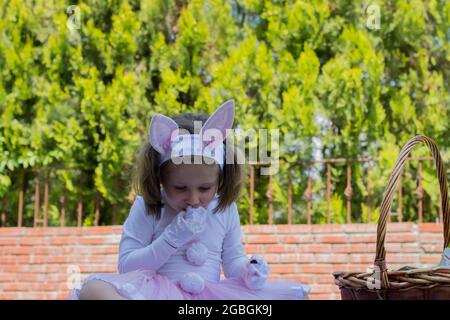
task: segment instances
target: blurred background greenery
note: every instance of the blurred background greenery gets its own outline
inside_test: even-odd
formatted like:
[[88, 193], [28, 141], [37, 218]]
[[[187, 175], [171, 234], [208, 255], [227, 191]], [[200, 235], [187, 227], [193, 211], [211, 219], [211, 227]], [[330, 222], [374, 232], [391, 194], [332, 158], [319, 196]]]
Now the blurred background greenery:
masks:
[[[320, 159], [370, 157], [374, 159], [370, 179], [372, 187], [371, 216], [374, 221], [388, 177], [402, 145], [415, 134], [425, 134], [436, 141], [448, 167], [450, 152], [449, 128], [450, 2], [443, 0], [384, 1], [214, 0], [97, 0], [93, 1], [31, 0], [0, 0], [0, 190], [7, 226], [17, 225], [17, 210], [21, 176], [24, 182], [24, 226], [32, 226], [35, 182], [48, 174], [51, 181], [49, 196], [49, 225], [59, 225], [61, 195], [65, 193], [67, 210], [66, 225], [76, 225], [77, 203], [81, 191], [84, 200], [83, 225], [94, 225], [95, 195], [101, 194], [99, 224], [111, 224], [113, 207], [117, 211], [116, 223], [122, 223], [127, 216], [133, 196], [130, 185], [136, 154], [140, 146], [148, 137], [149, 120], [155, 112], [171, 115], [194, 111], [211, 112], [227, 99], [236, 99], [236, 127], [246, 129], [280, 129], [280, 158], [289, 163]], [[325, 178], [326, 167], [318, 164], [310, 171], [306, 165], [291, 166], [294, 223], [306, 222], [306, 203], [304, 196], [309, 172], [313, 174], [312, 222], [326, 223]], [[367, 209], [367, 174], [363, 164], [352, 163], [352, 222], [365, 222]], [[332, 223], [345, 223], [346, 166], [332, 165]], [[424, 162], [424, 220], [433, 222], [438, 215], [439, 195], [433, 162]], [[403, 214], [405, 220], [417, 220], [417, 162], [411, 162], [405, 172], [403, 187]], [[281, 165], [280, 170], [273, 178], [273, 199], [274, 221], [279, 224], [287, 222], [287, 165]], [[255, 223], [267, 223], [267, 176], [255, 175]], [[246, 186], [239, 204], [242, 223], [249, 223], [249, 192]], [[369, 28], [367, 23], [371, 16], [367, 9], [369, 5], [379, 6], [380, 28]], [[412, 154], [416, 156], [429, 156], [428, 151], [423, 147]], [[67, 10], [70, 5], [78, 6], [79, 17]]]

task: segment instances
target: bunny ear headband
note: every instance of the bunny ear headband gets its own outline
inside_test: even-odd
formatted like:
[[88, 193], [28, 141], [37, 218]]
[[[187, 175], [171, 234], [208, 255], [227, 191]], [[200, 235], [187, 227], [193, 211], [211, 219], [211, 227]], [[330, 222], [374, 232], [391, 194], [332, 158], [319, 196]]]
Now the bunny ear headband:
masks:
[[234, 100], [229, 100], [220, 106], [208, 119], [201, 129], [199, 134], [180, 134], [181, 131], [175, 121], [168, 117], [160, 114], [154, 115], [151, 121], [149, 134], [152, 147], [160, 154], [160, 165], [170, 159], [176, 163], [182, 163], [173, 160], [186, 156], [203, 156], [206, 163], [205, 157], [213, 160], [220, 165], [223, 170], [225, 155], [224, 144], [222, 143], [225, 139], [227, 134], [227, 129], [231, 129], [234, 119]]

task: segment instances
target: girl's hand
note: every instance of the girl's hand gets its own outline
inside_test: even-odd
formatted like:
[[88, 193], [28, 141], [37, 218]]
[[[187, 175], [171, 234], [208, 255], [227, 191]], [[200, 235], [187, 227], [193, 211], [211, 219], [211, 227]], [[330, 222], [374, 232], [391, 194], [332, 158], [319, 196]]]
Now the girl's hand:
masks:
[[199, 233], [203, 231], [204, 231], [205, 227], [207, 211], [204, 207], [193, 208], [189, 206], [186, 210], [184, 214], [184, 218], [186, 221], [190, 229], [191, 228], [194, 232], [195, 233]]
[[246, 264], [242, 267], [241, 272], [241, 277], [245, 284], [249, 289], [257, 290], [262, 289], [265, 283], [270, 272], [270, 269], [267, 263], [261, 256], [257, 255], [253, 255]]
[[207, 211], [203, 208], [199, 208], [195, 209], [188, 207], [185, 211], [181, 211], [177, 216], [173, 218], [172, 222], [167, 226], [162, 235], [163, 238], [173, 247], [178, 248], [180, 247], [194, 238], [194, 236], [204, 231], [205, 228], [206, 216]]

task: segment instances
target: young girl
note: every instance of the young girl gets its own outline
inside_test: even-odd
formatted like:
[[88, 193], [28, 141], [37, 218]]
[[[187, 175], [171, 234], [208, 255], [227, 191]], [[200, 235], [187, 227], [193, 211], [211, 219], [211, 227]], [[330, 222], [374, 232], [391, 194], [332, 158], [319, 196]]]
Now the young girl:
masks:
[[[135, 184], [139, 193], [124, 224], [119, 251], [119, 274], [95, 274], [90, 276], [76, 289], [71, 292], [71, 299], [218, 299], [234, 300], [239, 299], [249, 300], [258, 299], [306, 299], [309, 289], [306, 285], [287, 280], [268, 280], [269, 266], [263, 258], [255, 255], [248, 260], [241, 239], [240, 222], [236, 204], [242, 182], [241, 166], [237, 162], [236, 154], [232, 156], [230, 161], [227, 156], [225, 139], [227, 130], [231, 129], [234, 117], [234, 100], [224, 103], [209, 119], [201, 115], [185, 114], [172, 119], [161, 115], [154, 115], [150, 125], [150, 140], [141, 153]], [[200, 132], [194, 132], [195, 121], [202, 121]], [[221, 266], [226, 279], [220, 279]]]

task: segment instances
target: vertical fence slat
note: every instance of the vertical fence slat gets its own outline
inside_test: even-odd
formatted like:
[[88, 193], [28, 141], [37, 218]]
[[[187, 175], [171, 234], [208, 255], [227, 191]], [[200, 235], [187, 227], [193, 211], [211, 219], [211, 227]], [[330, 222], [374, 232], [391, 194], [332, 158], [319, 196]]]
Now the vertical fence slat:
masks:
[[82, 191], [83, 183], [83, 172], [81, 172], [80, 179], [80, 183], [79, 196], [77, 212], [77, 226], [80, 227], [81, 227], [82, 223], [82, 219], [83, 203], [83, 195]]
[[401, 222], [402, 222], [402, 172], [399, 177], [398, 186], [398, 221]]
[[20, 178], [20, 189], [19, 194], [18, 213], [18, 227], [22, 227], [23, 215], [23, 207], [24, 189], [24, 183], [25, 175], [24, 171], [21, 171]]
[[312, 198], [312, 181], [311, 174], [309, 171], [308, 176], [307, 189], [305, 193], [305, 197], [307, 202], [307, 224], [310, 225], [311, 223], [311, 216]]
[[273, 207], [272, 188], [272, 177], [271, 166], [269, 166], [269, 173], [268, 190], [266, 194], [266, 196], [268, 199], [268, 222], [269, 224], [273, 224]]
[[371, 223], [371, 166], [370, 159], [368, 160], [367, 175], [367, 223]]
[[423, 221], [423, 196], [422, 177], [422, 162], [423, 161], [419, 160], [418, 167], [418, 186], [417, 190], [418, 202], [418, 217], [419, 223], [422, 223]]
[[345, 191], [346, 202], [347, 212], [346, 221], [349, 225], [351, 222], [351, 204], [352, 196], [351, 177], [351, 165], [349, 160], [347, 160], [347, 185]]
[[48, 225], [48, 203], [49, 185], [49, 179], [50, 173], [48, 170], [47, 173], [44, 186], [44, 216], [43, 223], [44, 227], [47, 227]]
[[288, 224], [292, 224], [292, 184], [291, 169], [289, 165], [288, 170]]
[[249, 221], [252, 226], [254, 222], [254, 166], [252, 165], [250, 165], [250, 204]]
[[61, 227], [63, 227], [65, 226], [65, 222], [66, 204], [66, 189], [64, 185], [63, 188], [62, 194], [60, 198], [61, 210]]
[[331, 178], [331, 165], [328, 161], [327, 164], [327, 168], [326, 187], [326, 191], [327, 211], [327, 224], [330, 224], [331, 222]]
[[40, 191], [39, 172], [37, 172], [37, 175], [35, 179], [36, 180], [35, 187], [34, 209], [34, 219], [33, 226], [36, 227], [39, 222], [39, 216], [40, 198]]
[[99, 225], [100, 211], [100, 194], [97, 190], [96, 194], [95, 207], [95, 226], [97, 226]]
[[6, 227], [6, 194], [3, 198], [2, 202], [1, 219], [1, 225], [2, 227]]

